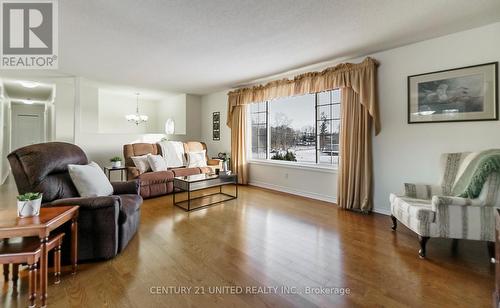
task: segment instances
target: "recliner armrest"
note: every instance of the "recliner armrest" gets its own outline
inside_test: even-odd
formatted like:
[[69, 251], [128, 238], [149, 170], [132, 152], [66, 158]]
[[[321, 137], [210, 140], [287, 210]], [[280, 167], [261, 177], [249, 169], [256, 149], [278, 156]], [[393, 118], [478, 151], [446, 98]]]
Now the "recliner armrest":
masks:
[[219, 159], [208, 159], [207, 161], [207, 165], [212, 166], [219, 165], [222, 161]]
[[133, 179], [137, 178], [140, 174], [139, 169], [135, 167], [131, 167], [129, 166], [128, 165], [127, 170], [128, 179]]
[[113, 195], [132, 194], [139, 194], [140, 190], [140, 185], [139, 180], [130, 180], [132, 181], [122, 182], [111, 182], [114, 191]]
[[105, 208], [112, 207], [116, 206], [119, 210], [120, 202], [120, 198], [117, 196], [101, 196], [101, 197], [73, 198], [59, 199], [47, 204], [44, 204], [44, 206], [54, 206], [71, 205], [75, 205], [80, 206], [81, 209], [95, 210]]

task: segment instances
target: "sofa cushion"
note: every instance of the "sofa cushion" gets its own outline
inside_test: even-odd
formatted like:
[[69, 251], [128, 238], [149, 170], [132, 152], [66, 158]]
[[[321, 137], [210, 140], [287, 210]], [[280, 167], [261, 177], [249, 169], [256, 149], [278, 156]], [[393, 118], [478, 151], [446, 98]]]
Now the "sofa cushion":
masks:
[[395, 213], [399, 213], [399, 217], [410, 217], [415, 219], [424, 221], [433, 222], [435, 218], [435, 213], [432, 209], [432, 205], [430, 200], [418, 199], [408, 197], [398, 196], [391, 194], [390, 197], [391, 205]]
[[191, 175], [200, 174], [201, 172], [199, 168], [178, 168], [176, 169], [172, 169], [172, 173], [173, 172], [175, 177], [183, 176], [187, 176]]
[[201, 167], [199, 168], [201, 173], [213, 173], [214, 171], [212, 167]]
[[166, 170], [168, 171], [148, 172], [144, 173], [139, 176], [140, 184], [142, 186], [151, 185], [161, 183], [165, 183], [169, 181], [172, 181], [174, 176], [175, 176], [173, 170]]

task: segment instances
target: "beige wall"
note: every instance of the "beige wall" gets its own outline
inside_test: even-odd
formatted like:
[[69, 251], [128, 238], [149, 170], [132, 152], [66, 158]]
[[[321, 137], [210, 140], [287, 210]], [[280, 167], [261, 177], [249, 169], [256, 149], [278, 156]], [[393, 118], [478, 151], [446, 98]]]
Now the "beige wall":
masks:
[[[225, 152], [229, 153], [231, 148], [230, 137], [230, 131], [226, 124], [227, 116], [227, 91], [222, 91], [203, 96], [201, 99], [202, 110], [201, 114], [202, 116], [201, 120], [202, 140], [206, 143], [210, 157], [215, 156], [221, 152]], [[212, 133], [212, 116], [213, 112], [220, 112], [221, 132], [220, 140], [213, 140]]]
[[197, 95], [187, 94], [186, 97], [186, 134], [181, 140], [185, 141], [189, 141], [193, 140], [196, 141], [200, 141], [202, 135], [201, 128], [201, 114], [202, 110], [201, 103], [201, 96]]
[[[378, 76], [379, 87], [380, 110], [382, 122], [382, 133], [373, 139], [374, 173], [374, 201], [375, 211], [388, 214], [390, 210], [388, 196], [390, 192], [401, 192], [403, 182], [435, 183], [439, 181], [438, 167], [440, 154], [444, 152], [471, 151], [496, 147], [500, 148], [500, 139], [498, 135], [500, 128], [500, 121], [455, 123], [417, 124], [407, 125], [407, 76], [417, 74], [496, 61], [500, 61], [500, 22], [490, 25], [377, 53], [369, 55], [380, 61]], [[250, 164], [250, 182], [258, 185], [316, 198], [330, 200], [336, 200], [336, 173], [321, 172], [308, 169], [293, 169], [289, 167]], [[225, 91], [204, 96], [201, 100], [209, 106], [204, 106], [202, 123], [204, 128], [208, 127], [212, 109], [225, 107], [220, 112], [226, 112], [224, 95]], [[219, 144], [229, 145], [229, 130], [223, 125], [223, 139]], [[210, 135], [203, 133], [204, 140], [208, 143]], [[348, 60], [357, 63], [365, 57]]]

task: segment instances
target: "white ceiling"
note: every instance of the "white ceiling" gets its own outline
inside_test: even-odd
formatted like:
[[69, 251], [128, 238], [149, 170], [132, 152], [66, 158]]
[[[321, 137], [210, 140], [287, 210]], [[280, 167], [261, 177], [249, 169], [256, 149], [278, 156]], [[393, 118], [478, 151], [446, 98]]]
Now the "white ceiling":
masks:
[[494, 22], [500, 20], [500, 0], [269, 0], [172, 0], [168, 1], [98, 0], [81, 0], [77, 1], [59, 1], [60, 32], [59, 43], [60, 72], [95, 79], [99, 81], [164, 90], [203, 94], [227, 88], [259, 78], [329, 59], [362, 55]]

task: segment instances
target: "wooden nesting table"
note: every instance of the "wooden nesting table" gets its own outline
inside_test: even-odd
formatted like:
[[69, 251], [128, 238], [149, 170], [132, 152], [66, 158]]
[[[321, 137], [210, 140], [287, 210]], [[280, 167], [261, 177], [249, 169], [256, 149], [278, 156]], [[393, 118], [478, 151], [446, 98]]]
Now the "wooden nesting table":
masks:
[[39, 216], [23, 218], [17, 217], [16, 208], [4, 210], [0, 211], [0, 238], [26, 237], [37, 236], [40, 238], [41, 247], [40, 268], [40, 296], [42, 307], [46, 307], [47, 297], [48, 271], [47, 244], [51, 232], [65, 223], [71, 221], [71, 256], [73, 273], [76, 273], [77, 263], [77, 228], [78, 206], [58, 206], [54, 207], [41, 208]]

